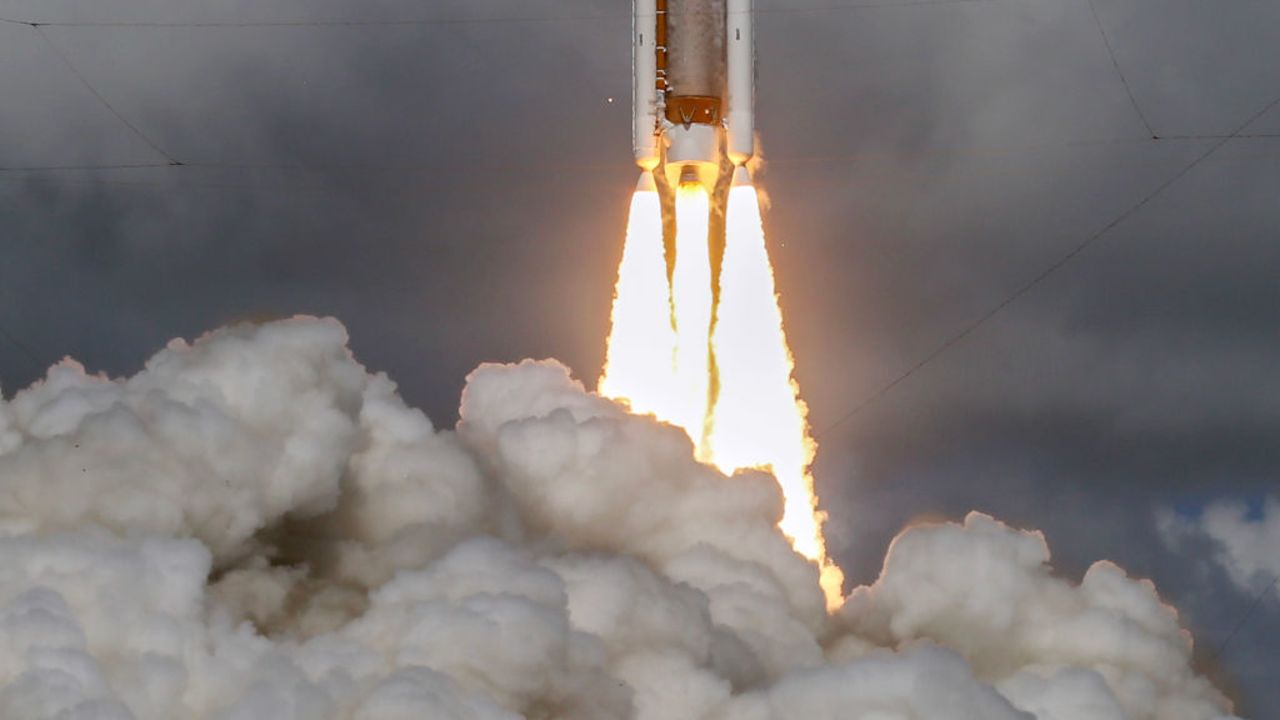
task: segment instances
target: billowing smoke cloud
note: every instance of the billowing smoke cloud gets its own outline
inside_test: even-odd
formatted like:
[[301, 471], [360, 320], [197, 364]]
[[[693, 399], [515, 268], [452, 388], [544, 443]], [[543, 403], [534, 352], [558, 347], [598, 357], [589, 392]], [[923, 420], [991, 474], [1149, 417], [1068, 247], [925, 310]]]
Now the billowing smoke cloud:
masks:
[[1244, 502], [1222, 501], [1212, 504], [1197, 517], [1184, 517], [1169, 509], [1162, 512], [1157, 517], [1163, 539], [1172, 548], [1177, 550], [1187, 539], [1209, 539], [1216, 547], [1214, 558], [1239, 589], [1248, 592], [1255, 592], [1280, 580], [1280, 497], [1266, 498], [1256, 513]]
[[432, 720], [793, 720], [834, 717], [883, 720], [1204, 720], [1229, 717], [1229, 703], [1189, 668], [1190, 639], [1152, 586], [1101, 562], [1077, 585], [1051, 575], [1045, 539], [975, 514], [963, 523], [910, 528], [894, 543], [878, 582], [856, 590], [842, 612], [827, 616], [816, 571], [776, 529], [783, 502], [770, 476], [751, 472], [728, 478], [694, 460], [688, 436], [585, 392], [557, 362], [482, 367], [469, 378], [457, 431], [439, 430], [400, 399], [390, 379], [366, 372], [349, 354], [344, 330], [336, 321], [298, 320], [220, 330], [190, 345], [176, 341], [127, 381], [94, 377], [69, 360], [0, 407], [0, 717], [17, 719]]

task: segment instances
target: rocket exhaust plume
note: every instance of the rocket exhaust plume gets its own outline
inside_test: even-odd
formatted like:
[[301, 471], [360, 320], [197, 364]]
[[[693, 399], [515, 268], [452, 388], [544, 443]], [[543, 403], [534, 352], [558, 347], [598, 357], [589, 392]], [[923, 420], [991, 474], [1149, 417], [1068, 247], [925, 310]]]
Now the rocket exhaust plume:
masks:
[[[746, 469], [764, 469], [775, 476], [784, 497], [784, 514], [780, 524], [797, 552], [819, 565], [829, 608], [840, 606], [843, 575], [827, 555], [813, 482], [808, 470], [815, 452], [793, 368], [765, 240], [758, 195], [740, 167], [727, 201], [723, 257], [716, 287], [712, 278], [709, 195], [699, 183], [681, 183], [677, 188], [675, 255], [670, 274], [653, 265], [662, 252], [662, 237], [629, 231], [620, 268], [606, 366], [599, 384], [601, 394], [627, 402], [634, 411], [652, 414], [687, 431], [697, 457], [729, 474]], [[630, 228], [661, 226], [660, 217], [637, 221], [636, 208], [653, 213], [652, 203], [634, 199]], [[675, 347], [667, 363], [665, 348], [674, 335]]]
[[609, 373], [600, 380], [599, 391], [608, 397], [627, 398], [634, 412], [672, 418], [674, 388], [671, 373], [675, 359], [676, 341], [671, 317], [670, 292], [664, 246], [660, 199], [651, 175], [644, 174], [631, 202], [622, 266], [627, 270], [618, 280], [612, 312], [612, 334], [609, 338], [606, 363]]
[[711, 418], [711, 458], [725, 473], [748, 468], [769, 468], [780, 484], [786, 501], [781, 527], [801, 554], [820, 563], [824, 590], [833, 607], [841, 598], [843, 575], [827, 555], [822, 527], [825, 516], [819, 511], [813, 480], [808, 471], [816, 449], [807, 421], [807, 407], [800, 397], [798, 384], [793, 378], [794, 362], [786, 340], [773, 273], [766, 245], [757, 189], [749, 184], [737, 184], [730, 190], [726, 218], [726, 242], [720, 277], [718, 314], [712, 338], [718, 390]]
[[675, 247], [676, 253], [671, 283], [671, 297], [677, 342], [673, 372], [677, 399], [681, 400], [671, 421], [687, 431], [696, 449], [695, 455], [703, 460], [711, 459], [705, 433], [711, 420], [708, 415], [711, 387], [711, 349], [709, 335], [712, 321], [713, 303], [710, 256], [708, 244], [710, 211], [708, 194], [697, 184], [682, 183], [677, 191], [676, 208], [677, 229]]
[[[694, 457], [684, 431], [587, 392], [555, 361], [482, 366], [468, 377], [456, 430], [439, 429], [401, 399], [390, 379], [358, 364], [337, 321], [301, 319], [219, 330], [191, 344], [175, 340], [132, 378], [110, 380], [65, 360], [41, 382], [0, 401], [0, 718], [19, 720], [799, 720], [814, 718], [950, 720], [1230, 720], [1230, 703], [1192, 670], [1190, 638], [1149, 582], [1132, 580], [1111, 563], [1097, 563], [1075, 584], [1053, 574], [1044, 537], [981, 517], [908, 529], [893, 543], [878, 580], [855, 591], [836, 614], [826, 612], [816, 567], [797, 554], [779, 530], [775, 480], [755, 471], [728, 478]], [[750, 280], [727, 295], [764, 282], [758, 248], [737, 254]], [[794, 434], [798, 421], [778, 391], [775, 431]]]
[[[616, 294], [606, 361], [598, 392], [686, 430], [698, 458], [730, 473], [744, 469], [765, 469], [775, 476], [785, 497], [781, 527], [798, 551], [821, 567], [828, 606], [840, 606], [843, 575], [826, 554], [821, 515], [808, 469], [815, 455], [785, 336], [760, 215], [759, 200], [745, 167], [754, 154], [755, 43], [751, 0], [635, 0], [633, 153], [644, 174], [632, 210]], [[650, 188], [668, 196], [658, 205], [674, 208], [675, 216], [666, 223], [649, 199]], [[726, 217], [724, 236], [711, 237], [712, 209]], [[666, 273], [660, 277], [654, 261], [668, 246]], [[652, 228], [674, 226], [674, 238], [657, 237]], [[718, 277], [713, 267], [713, 249], [722, 251]]]

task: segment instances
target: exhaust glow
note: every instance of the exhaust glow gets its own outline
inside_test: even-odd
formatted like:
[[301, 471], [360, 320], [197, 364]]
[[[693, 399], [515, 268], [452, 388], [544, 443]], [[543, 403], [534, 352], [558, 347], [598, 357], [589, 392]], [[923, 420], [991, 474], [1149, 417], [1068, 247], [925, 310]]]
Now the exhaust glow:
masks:
[[612, 329], [608, 344], [606, 370], [599, 384], [599, 392], [608, 397], [626, 401], [637, 414], [650, 414], [669, 422], [674, 416], [672, 409], [676, 339], [672, 320], [670, 291], [665, 257], [660, 199], [656, 189], [642, 188], [633, 196], [623, 258], [612, 311]]
[[671, 294], [676, 335], [675, 366], [676, 396], [680, 401], [670, 421], [686, 430], [694, 443], [698, 459], [707, 462], [712, 461], [706, 441], [711, 387], [711, 350], [709, 337], [711, 328], [713, 305], [709, 243], [709, 198], [705, 190], [698, 184], [682, 184], [678, 189], [676, 211], [677, 228], [676, 251]]
[[615, 299], [606, 366], [598, 388], [603, 395], [628, 402], [635, 412], [647, 413], [686, 430], [700, 460], [714, 464], [727, 474], [748, 468], [770, 470], [782, 488], [786, 506], [780, 526], [798, 552], [818, 564], [830, 608], [841, 605], [843, 574], [827, 557], [813, 481], [808, 471], [816, 449], [807, 425], [807, 410], [792, 375], [794, 363], [787, 342], [765, 239], [757, 190], [748, 184], [731, 189], [726, 214], [726, 241], [717, 304], [709, 252], [710, 198], [701, 186], [687, 183], [677, 190], [675, 260], [668, 276], [657, 195], [641, 189], [634, 200]]
[[719, 389], [710, 420], [710, 459], [725, 473], [747, 468], [770, 469], [782, 488], [785, 499], [784, 516], [780, 526], [797, 551], [820, 564], [827, 598], [840, 598], [843, 573], [827, 558], [822, 528], [825, 517], [818, 509], [813, 479], [808, 470], [817, 449], [807, 423], [807, 406], [799, 397], [799, 386], [793, 378], [794, 361], [787, 343], [771, 265], [766, 245], [757, 189], [747, 184], [731, 189], [726, 214], [726, 246], [721, 274], [718, 313], [712, 340]]

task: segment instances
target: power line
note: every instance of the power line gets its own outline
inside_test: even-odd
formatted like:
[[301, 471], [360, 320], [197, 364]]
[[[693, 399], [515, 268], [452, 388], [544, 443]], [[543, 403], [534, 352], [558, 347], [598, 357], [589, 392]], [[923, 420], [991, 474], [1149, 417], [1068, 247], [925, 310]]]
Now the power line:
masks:
[[39, 21], [18, 23], [34, 27], [71, 28], [193, 29], [282, 28], [342, 28], [438, 26], [484, 24], [524, 24], [593, 21], [620, 19], [627, 16], [616, 14], [598, 14], [594, 15], [543, 17], [526, 16], [522, 17], [357, 20], [201, 21], [176, 21], [172, 22], [152, 21]]
[[33, 369], [38, 373], [44, 369], [44, 365], [39, 359], [37, 355], [31, 348], [21, 341], [12, 333], [0, 325], [0, 337], [6, 340], [9, 344], [18, 349], [23, 356], [31, 363]]
[[160, 163], [130, 163], [74, 166], [64, 165], [0, 167], [0, 175], [13, 177], [32, 176], [38, 177], [42, 173], [107, 173], [115, 171], [150, 170], [215, 171], [239, 171], [250, 174], [256, 171], [299, 174], [312, 173], [328, 173], [336, 175], [363, 176], [382, 174], [405, 174], [440, 173], [463, 170], [477, 170], [495, 173], [535, 172], [551, 169], [589, 172], [602, 171], [617, 171], [620, 166], [616, 163], [553, 162], [535, 163], [488, 163], [473, 161], [455, 161], [432, 163], [384, 165], [378, 164], [305, 163], [197, 162], [176, 164]]
[[[155, 181], [133, 180], [122, 180], [97, 176], [87, 177], [48, 177], [37, 175], [0, 175], [0, 184], [29, 186], [36, 185], [54, 186], [59, 188], [78, 187], [93, 189], [105, 186], [122, 188], [149, 189], [172, 191], [195, 189], [229, 190], [236, 191], [255, 190], [261, 188], [265, 183], [251, 182], [193, 182], [183, 181], [179, 183]], [[324, 188], [291, 186], [288, 191], [296, 195], [325, 194]]]
[[183, 163], [176, 164], [168, 162], [160, 163], [133, 163], [86, 165], [63, 165], [29, 166], [0, 167], [0, 173], [26, 173], [71, 171], [80, 172], [148, 169], [161, 169], [186, 167]]
[[221, 163], [184, 162], [176, 164], [168, 163], [134, 163], [73, 166], [67, 165], [0, 167], [0, 173], [81, 172], [100, 172], [157, 169], [209, 170], [232, 170], [251, 171], [258, 170], [308, 172], [387, 173], [411, 173], [474, 168], [484, 170], [537, 170], [546, 168], [563, 169], [617, 169], [617, 163], [484, 163], [452, 161], [447, 163], [429, 163], [390, 165], [368, 164], [330, 164], [229, 162]]
[[[137, 170], [216, 170], [365, 173], [415, 173], [467, 169], [494, 171], [527, 171], [551, 169], [600, 170], [614, 170], [619, 167], [617, 163], [532, 162], [526, 163], [488, 163], [473, 161], [453, 161], [437, 163], [379, 164], [326, 164], [251, 162], [215, 162], [185, 161], [178, 164], [166, 162], [101, 164], [93, 165], [33, 165], [0, 167], [0, 175], [54, 172], [103, 172]], [[1019, 152], [1061, 148], [1112, 145], [1128, 145], [1216, 140], [1278, 139], [1280, 133], [1244, 133], [1240, 134], [1204, 134], [1168, 135], [1157, 138], [1121, 138], [1097, 140], [1075, 140], [1053, 143], [966, 148], [958, 148], [955, 152]], [[831, 153], [768, 158], [766, 165], [785, 165], [843, 163], [863, 156], [856, 154], [839, 154]]]
[[1215, 660], [1221, 659], [1223, 653], [1234, 639], [1247, 623], [1270, 591], [1280, 583], [1280, 574], [1274, 574], [1271, 582], [1264, 586], [1256, 596], [1248, 609], [1241, 617], [1234, 628], [1215, 650], [1214, 655]]
[[1152, 139], [1159, 139], [1159, 135], [1152, 126], [1143, 112], [1129, 83], [1117, 59], [1114, 49], [1096, 8], [1095, 0], [1088, 0], [1088, 5], [1091, 13], [1115, 71], [1137, 116]]
[[166, 159], [169, 165], [179, 166], [183, 164], [163, 150], [144, 133], [116, 109], [89, 81], [79, 70], [69, 57], [65, 55], [40, 27], [36, 25], [31, 25], [45, 43], [79, 81], [113, 116], [125, 126], [138, 138], [155, 152]]
[[[60, 21], [21, 20], [0, 17], [0, 22], [34, 27], [73, 28], [211, 29], [335, 27], [339, 28], [436, 26], [486, 24], [524, 24], [615, 20], [634, 17], [632, 12], [553, 16], [508, 16], [457, 18], [395, 18], [379, 20], [284, 20], [238, 21]], [[798, 7], [757, 8], [751, 11], [754, 15], [790, 15], [895, 8], [923, 7], [990, 3], [997, 0], [907, 0], [899, 2], [886, 0], [877, 2], [831, 4], [823, 6]], [[668, 13], [673, 17], [701, 13]]]
[[[1172, 136], [1162, 136], [1158, 138], [1136, 137], [1090, 140], [1071, 140], [1055, 143], [1024, 144], [1010, 143], [1001, 146], [995, 145], [954, 148], [951, 152], [978, 155], [999, 155], [1066, 148], [1120, 145], [1132, 145], [1228, 139], [1232, 141], [1280, 138], [1280, 133], [1249, 133], [1236, 135], [1224, 134], [1195, 134]], [[783, 157], [769, 156], [765, 158], [764, 166], [796, 164], [820, 164], [850, 161], [866, 157], [864, 153], [832, 154], [821, 153]]]
[[902, 2], [895, 2], [889, 0], [882, 2], [873, 2], [853, 4], [835, 4], [823, 6], [780, 8], [756, 8], [752, 12], [757, 15], [788, 14], [801, 14], [835, 12], [849, 10], [924, 7], [991, 3], [997, 0], [909, 0]]
[[618, 163], [553, 162], [537, 163], [488, 163], [473, 161], [450, 161], [437, 163], [375, 164], [351, 164], [335, 163], [331, 164], [281, 163], [206, 163], [200, 162], [186, 163], [183, 167], [195, 169], [220, 170], [257, 170], [311, 172], [342, 172], [371, 174], [382, 173], [414, 173], [470, 169], [496, 172], [505, 171], [536, 171], [545, 169], [580, 170], [618, 170]]
[[1096, 232], [1074, 247], [977, 319], [950, 337], [938, 347], [897, 377], [853, 407], [848, 413], [815, 434], [815, 439], [819, 439], [856, 416], [975, 332], [1052, 276], [1093, 245], [1142, 209], [1280, 103], [1278, 97], [1249, 118], [1232, 133], [1224, 136]]
[[1280, 138], [1280, 133], [1243, 133], [1232, 135], [1178, 135], [1162, 136], [1152, 139], [1160, 141], [1171, 140], [1177, 141], [1196, 140], [1213, 140], [1226, 138], [1231, 140], [1252, 139], [1269, 139]]

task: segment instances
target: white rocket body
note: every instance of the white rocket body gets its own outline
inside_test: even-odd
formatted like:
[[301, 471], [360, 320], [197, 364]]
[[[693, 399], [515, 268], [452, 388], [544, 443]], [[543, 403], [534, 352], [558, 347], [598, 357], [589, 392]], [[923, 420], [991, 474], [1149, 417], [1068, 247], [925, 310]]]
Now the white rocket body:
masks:
[[723, 173], [745, 165], [754, 153], [755, 50], [752, 0], [634, 0], [634, 150], [637, 164], [647, 172], [662, 170], [670, 186], [696, 179], [711, 191]]
[[633, 145], [637, 164], [646, 171], [653, 171], [660, 162], [659, 136], [657, 131], [659, 112], [659, 96], [657, 84], [656, 24], [656, 0], [634, 0], [633, 45], [633, 130], [634, 134]]

